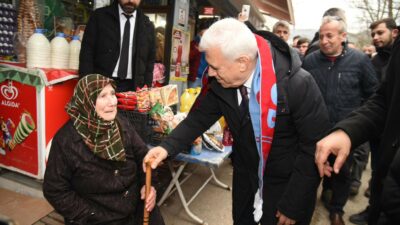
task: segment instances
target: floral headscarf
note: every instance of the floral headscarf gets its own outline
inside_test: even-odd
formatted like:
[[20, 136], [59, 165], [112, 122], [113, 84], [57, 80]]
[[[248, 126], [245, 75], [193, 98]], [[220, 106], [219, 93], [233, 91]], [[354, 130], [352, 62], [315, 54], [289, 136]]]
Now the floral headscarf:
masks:
[[97, 156], [104, 159], [116, 161], [124, 161], [126, 160], [124, 147], [118, 125], [116, 120], [110, 121], [106, 121], [98, 115], [95, 109], [97, 97], [104, 87], [110, 83], [115, 90], [115, 84], [113, 80], [98, 74], [91, 74], [80, 79], [75, 88], [74, 93], [70, 101], [66, 106], [66, 110], [73, 122], [73, 126], [82, 137], [84, 141], [92, 152]]

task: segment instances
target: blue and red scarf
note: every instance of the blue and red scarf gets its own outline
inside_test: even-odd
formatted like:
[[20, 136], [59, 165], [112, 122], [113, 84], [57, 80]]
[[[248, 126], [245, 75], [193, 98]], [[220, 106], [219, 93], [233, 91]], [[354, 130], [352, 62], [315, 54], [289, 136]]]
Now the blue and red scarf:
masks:
[[259, 57], [254, 76], [250, 95], [249, 106], [250, 115], [253, 127], [258, 153], [260, 158], [259, 163], [258, 175], [259, 181], [259, 188], [255, 194], [254, 207], [255, 208], [254, 215], [254, 219], [257, 223], [261, 219], [263, 212], [262, 213], [263, 197], [263, 178], [265, 170], [265, 165], [271, 149], [274, 133], [277, 104], [277, 94], [276, 77], [274, 69], [270, 47], [265, 39], [255, 34], [259, 51], [258, 53]]

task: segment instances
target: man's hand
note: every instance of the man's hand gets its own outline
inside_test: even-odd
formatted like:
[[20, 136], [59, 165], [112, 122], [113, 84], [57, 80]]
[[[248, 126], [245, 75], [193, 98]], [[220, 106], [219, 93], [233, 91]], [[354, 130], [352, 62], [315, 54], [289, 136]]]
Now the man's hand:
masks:
[[315, 161], [318, 167], [319, 173], [322, 178], [325, 175], [329, 176], [331, 175], [330, 171], [332, 171], [331, 167], [327, 161], [329, 155], [332, 154], [336, 155], [337, 157], [333, 166], [333, 170], [337, 174], [349, 155], [351, 146], [351, 141], [348, 135], [342, 130], [336, 130], [324, 138], [320, 140], [317, 144], [315, 156]]
[[296, 221], [289, 218], [284, 215], [278, 210], [276, 214], [277, 219], [278, 217], [278, 221], [277, 225], [293, 225], [297, 222]]
[[147, 162], [151, 162], [151, 168], [154, 169], [158, 166], [160, 162], [167, 158], [168, 154], [168, 152], [163, 148], [159, 146], [158, 146], [149, 150], [149, 151], [146, 155], [143, 160], [143, 171], [146, 172], [146, 164]]
[[240, 22], [244, 22], [247, 21], [248, 17], [247, 19], [246, 15], [243, 15], [240, 11], [237, 17], [237, 18]]
[[145, 192], [146, 186], [144, 185], [141, 189], [140, 194], [141, 192], [141, 199], [144, 200], [145, 200], [145, 204], [144, 204], [147, 211], [150, 212], [152, 211], [155, 205], [156, 201], [156, 191], [154, 187], [152, 185], [149, 194], [146, 200], [145, 199]]

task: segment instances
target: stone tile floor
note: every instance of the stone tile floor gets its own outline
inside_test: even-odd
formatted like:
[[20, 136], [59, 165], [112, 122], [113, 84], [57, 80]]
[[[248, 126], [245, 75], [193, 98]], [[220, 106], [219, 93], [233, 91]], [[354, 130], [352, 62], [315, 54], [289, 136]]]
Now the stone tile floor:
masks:
[[[63, 224], [62, 219], [58, 214], [54, 212], [49, 204], [41, 197], [31, 197], [1, 188], [4, 181], [0, 182], [0, 215], [7, 216], [12, 218], [19, 222], [20, 225], [27, 225], [31, 224], [40, 225], [44, 224], [53, 225]], [[210, 225], [223, 225], [232, 224], [231, 211], [231, 192], [216, 185], [211, 181], [195, 200], [191, 203], [190, 208], [194, 214], [203, 219]], [[186, 213], [180, 201], [177, 193], [173, 193], [160, 208], [165, 220], [166, 225], [191, 225], [196, 224]], [[367, 203], [367, 199], [363, 194], [370, 176], [370, 168], [364, 171], [360, 192], [357, 196], [350, 198], [345, 207], [345, 220], [347, 224], [352, 224], [347, 220], [351, 214], [356, 213], [364, 209]], [[182, 186], [183, 191], [185, 194], [186, 198], [190, 198], [209, 175], [209, 171], [206, 167], [188, 166], [187, 172], [196, 170], [190, 179]], [[322, 202], [318, 199], [316, 209], [313, 218], [312, 225], [325, 225], [329, 224], [328, 214], [327, 210], [323, 207]], [[223, 182], [231, 186], [232, 174], [231, 165], [228, 160], [221, 167], [216, 170], [217, 177]], [[31, 181], [37, 183], [37, 180]]]

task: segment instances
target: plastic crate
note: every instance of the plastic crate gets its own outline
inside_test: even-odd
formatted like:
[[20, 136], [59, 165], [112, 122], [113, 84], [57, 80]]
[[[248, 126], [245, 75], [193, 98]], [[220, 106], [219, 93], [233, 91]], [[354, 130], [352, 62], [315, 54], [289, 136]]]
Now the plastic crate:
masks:
[[136, 131], [145, 143], [150, 143], [150, 140], [152, 136], [153, 131], [152, 130], [152, 124], [153, 122], [148, 113], [142, 113], [137, 111], [119, 110], [117, 111], [123, 116], [134, 126]]

